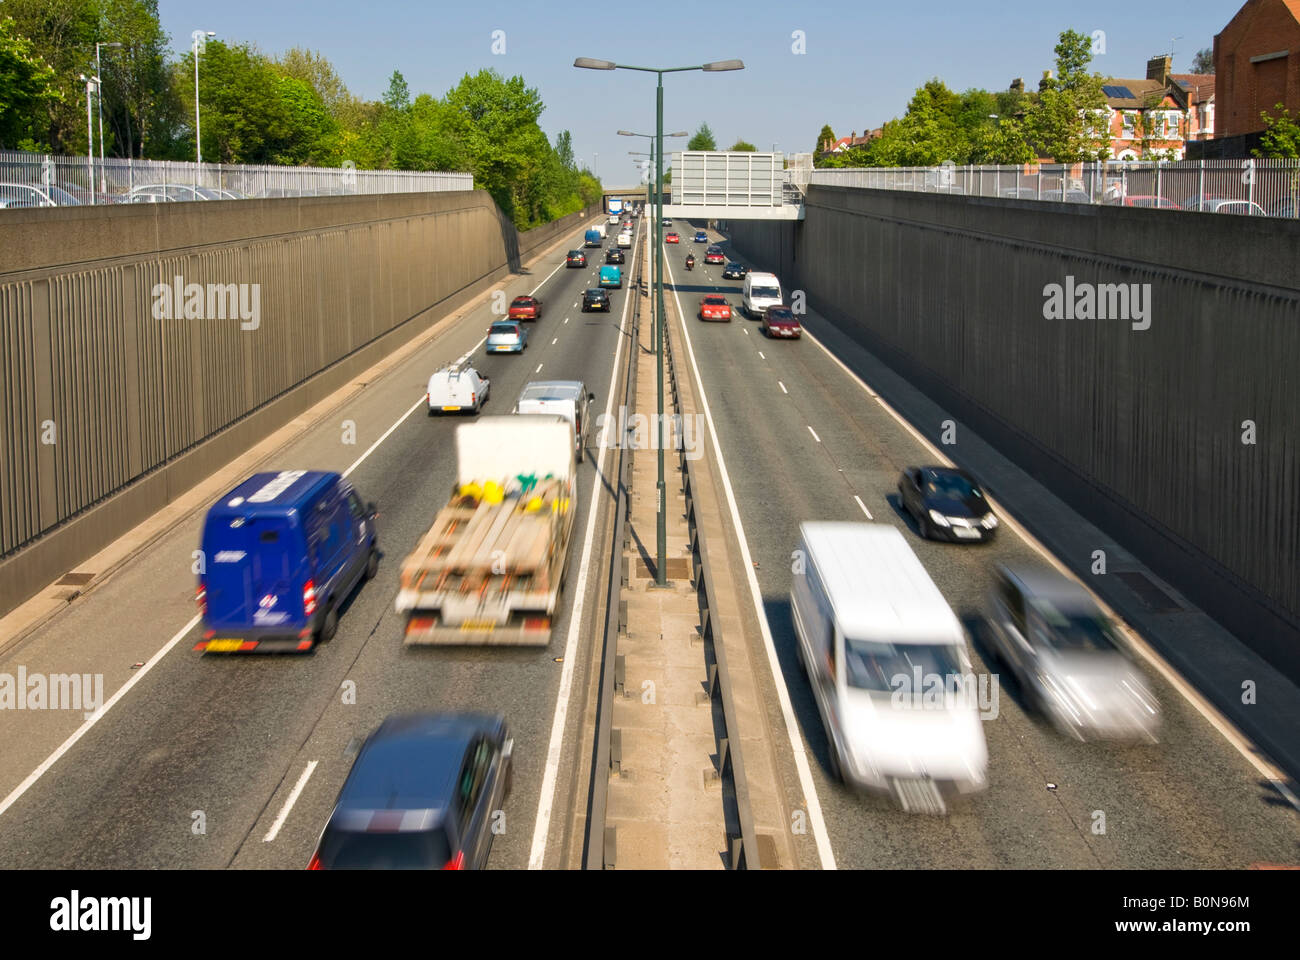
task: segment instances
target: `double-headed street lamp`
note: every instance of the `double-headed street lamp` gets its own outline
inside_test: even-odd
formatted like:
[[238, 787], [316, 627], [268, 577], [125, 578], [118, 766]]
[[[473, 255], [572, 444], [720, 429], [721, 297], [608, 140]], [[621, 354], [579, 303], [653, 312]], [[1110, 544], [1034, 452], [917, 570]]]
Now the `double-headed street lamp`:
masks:
[[[647, 187], [650, 203], [659, 215], [656, 216], [652, 227], [655, 246], [656, 250], [661, 249], [663, 228], [662, 223], [662, 204], [659, 198], [662, 191], [662, 184], [656, 180], [650, 180], [648, 167]], [[650, 142], [650, 166], [654, 165], [656, 141], [655, 135], [643, 134], [619, 129], [616, 133], [621, 136], [648, 138]], [[659, 264], [657, 255], [652, 264], [652, 287], [659, 289]], [[658, 351], [658, 339], [659, 329], [656, 325], [652, 332], [654, 350]], [[685, 131], [664, 134], [665, 137], [678, 138], [689, 136]]]
[[[658, 333], [656, 341], [658, 436], [658, 494], [656, 586], [666, 586], [666, 504], [664, 473], [664, 447], [663, 424], [664, 410], [663, 387], [663, 351], [664, 311], [662, 259], [663, 245], [656, 229], [655, 259], [656, 319]], [[702, 65], [660, 69], [617, 64], [612, 61], [581, 57], [574, 60], [574, 66], [578, 68], [605, 70], [625, 69], [656, 74], [658, 79], [656, 95], [655, 177], [656, 191], [656, 224], [662, 227], [663, 109], [663, 77], [664, 73], [693, 71], [716, 72], [739, 70], [744, 68], [743, 62], [738, 59], [710, 62]]]

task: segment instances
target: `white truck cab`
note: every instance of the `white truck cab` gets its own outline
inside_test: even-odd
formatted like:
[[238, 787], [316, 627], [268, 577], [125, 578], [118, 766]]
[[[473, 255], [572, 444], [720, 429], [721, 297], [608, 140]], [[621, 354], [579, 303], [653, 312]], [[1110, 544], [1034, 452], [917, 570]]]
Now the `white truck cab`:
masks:
[[538, 414], [557, 415], [566, 419], [573, 428], [576, 454], [581, 457], [586, 438], [591, 426], [590, 406], [594, 398], [582, 381], [534, 381], [526, 384], [521, 392], [512, 412], [516, 414]]
[[853, 788], [892, 792], [906, 811], [945, 812], [944, 794], [974, 792], [987, 787], [987, 748], [973, 689], [975, 681], [961, 625], [900, 532], [888, 524], [820, 522], [802, 524], [790, 599], [799, 659], [807, 674], [828, 737], [831, 772]]
[[479, 413], [490, 392], [490, 380], [480, 375], [474, 368], [469, 366], [451, 365], [438, 370], [429, 378], [426, 396], [429, 417], [439, 413], [466, 412]]
[[768, 307], [783, 305], [781, 285], [775, 274], [752, 271], [745, 276], [742, 297], [742, 310], [750, 317], [760, 319]]

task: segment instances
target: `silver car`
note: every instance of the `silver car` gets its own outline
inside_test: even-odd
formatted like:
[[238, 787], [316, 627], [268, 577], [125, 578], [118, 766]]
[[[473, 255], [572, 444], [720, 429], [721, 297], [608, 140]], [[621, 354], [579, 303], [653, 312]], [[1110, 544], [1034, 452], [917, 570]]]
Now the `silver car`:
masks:
[[510, 352], [521, 353], [527, 348], [527, 332], [521, 323], [510, 321], [495, 321], [489, 328], [486, 343], [486, 349], [488, 353]]
[[1080, 740], [1103, 739], [1144, 739], [1155, 742], [1161, 709], [1140, 670], [1124, 650], [1114, 628], [1081, 585], [1050, 568], [1029, 566], [998, 566], [996, 587], [990, 596], [985, 637], [993, 658], [1015, 677], [1028, 707], [1045, 714], [1061, 731]]

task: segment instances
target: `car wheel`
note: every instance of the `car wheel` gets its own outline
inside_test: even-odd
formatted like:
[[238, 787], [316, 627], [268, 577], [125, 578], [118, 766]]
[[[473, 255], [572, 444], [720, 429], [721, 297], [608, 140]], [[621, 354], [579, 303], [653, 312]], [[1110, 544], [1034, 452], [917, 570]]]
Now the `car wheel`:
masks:
[[370, 580], [374, 578], [378, 570], [379, 556], [376, 548], [373, 545], [369, 553], [367, 563], [365, 574], [365, 579]]
[[427, 410], [427, 414], [430, 418], [431, 417], [435, 416], [435, 410], [431, 407]]
[[333, 639], [336, 633], [338, 624], [338, 617], [336, 607], [331, 599], [323, 621], [316, 638], [318, 643], [328, 643]]

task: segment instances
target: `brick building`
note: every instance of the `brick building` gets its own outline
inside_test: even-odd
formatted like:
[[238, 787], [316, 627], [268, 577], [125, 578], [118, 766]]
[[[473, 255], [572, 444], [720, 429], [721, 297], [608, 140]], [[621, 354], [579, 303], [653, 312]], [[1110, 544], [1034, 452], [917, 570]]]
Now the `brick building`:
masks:
[[1261, 112], [1274, 112], [1276, 104], [1281, 103], [1295, 115], [1300, 113], [1300, 0], [1248, 0], [1214, 39], [1214, 59], [1217, 81], [1215, 138], [1235, 137], [1264, 130]]

